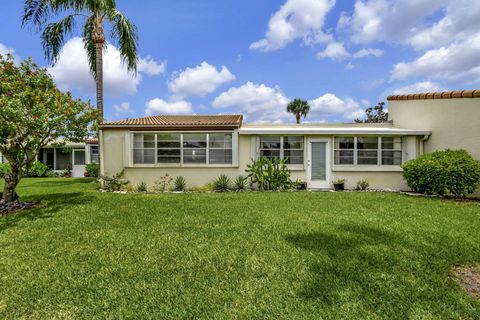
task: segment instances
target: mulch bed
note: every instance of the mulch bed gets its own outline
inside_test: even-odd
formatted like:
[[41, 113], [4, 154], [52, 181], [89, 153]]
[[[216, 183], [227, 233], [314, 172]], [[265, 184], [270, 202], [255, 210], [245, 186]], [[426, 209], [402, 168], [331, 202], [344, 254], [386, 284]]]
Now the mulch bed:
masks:
[[466, 291], [480, 300], [480, 270], [470, 267], [461, 266], [453, 269], [453, 272], [457, 280], [462, 287]]
[[35, 206], [35, 203], [23, 202], [17, 200], [9, 203], [4, 204], [0, 203], [0, 216], [4, 215], [11, 214], [24, 210], [29, 209]]

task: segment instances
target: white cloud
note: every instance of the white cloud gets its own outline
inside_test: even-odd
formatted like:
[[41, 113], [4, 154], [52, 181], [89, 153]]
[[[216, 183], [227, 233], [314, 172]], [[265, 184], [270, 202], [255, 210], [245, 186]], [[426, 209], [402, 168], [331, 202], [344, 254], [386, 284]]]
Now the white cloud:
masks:
[[384, 52], [382, 50], [373, 48], [364, 48], [352, 54], [346, 50], [343, 43], [337, 42], [332, 42], [327, 45], [324, 51], [317, 53], [317, 59], [328, 58], [339, 61], [349, 58], [356, 59], [365, 58], [363, 57], [373, 56], [378, 57], [382, 56]]
[[318, 119], [332, 118], [340, 116], [342, 119], [350, 121], [356, 118], [358, 114], [363, 112], [363, 110], [358, 102], [350, 98], [346, 98], [342, 99], [331, 93], [327, 93], [323, 95], [311, 101], [310, 100], [311, 109], [310, 113], [309, 118]]
[[1, 43], [0, 44], [0, 54], [4, 56], [8, 55], [8, 54], [12, 55], [13, 59], [15, 63], [19, 63], [20, 59], [20, 57], [18, 56], [13, 48], [8, 47], [5, 45]]
[[152, 57], [148, 56], [144, 58], [140, 58], [138, 61], [138, 71], [146, 74], [152, 76], [163, 74], [166, 70], [166, 62], [159, 62], [155, 61]]
[[[95, 82], [89, 70], [88, 61], [81, 38], [76, 37], [67, 41], [60, 54], [58, 62], [52, 67], [47, 69], [53, 77], [59, 87], [63, 90], [79, 89], [86, 94], [95, 94]], [[106, 96], [120, 96], [125, 94], [134, 95], [137, 91], [137, 87], [141, 81], [143, 72], [147, 73], [158, 72], [158, 65], [153, 59], [149, 58], [140, 61], [139, 72], [136, 77], [127, 71], [127, 67], [123, 63], [121, 59], [119, 50], [111, 44], [108, 44], [103, 56], [104, 68], [104, 91]]]
[[404, 42], [418, 32], [418, 26], [422, 24], [433, 14], [445, 6], [448, 1], [452, 2], [455, 0], [424, 0], [406, 1], [384, 0], [356, 0], [353, 14], [350, 16], [343, 14], [337, 24], [337, 29], [346, 30], [351, 34], [350, 40], [355, 43], [367, 43], [376, 41], [397, 42]]
[[403, 80], [411, 78], [422, 77], [433, 80], [471, 82], [469, 83], [480, 82], [480, 34], [463, 42], [454, 42], [448, 46], [430, 50], [414, 61], [408, 62], [402, 62], [395, 65], [391, 77], [394, 80]]
[[134, 112], [133, 108], [131, 106], [128, 102], [122, 102], [122, 103], [118, 105], [114, 105], [113, 108], [115, 112], [114, 113], [115, 116], [118, 117], [125, 114], [133, 114]]
[[264, 84], [256, 84], [248, 82], [240, 87], [234, 87], [222, 93], [214, 100], [212, 104], [214, 108], [226, 108], [231, 107], [236, 108], [236, 112], [244, 113], [246, 117], [246, 121], [251, 122], [283, 122], [293, 117], [286, 112], [286, 107], [289, 101], [279, 87], [269, 87]]
[[338, 42], [333, 42], [328, 44], [324, 51], [320, 52], [317, 54], [317, 58], [321, 59], [324, 58], [329, 58], [333, 60], [342, 60], [347, 58], [350, 57], [350, 53], [346, 50], [343, 44]]
[[345, 70], [353, 70], [355, 67], [356, 66], [352, 63], [350, 62], [345, 65]]
[[332, 37], [324, 33], [322, 29], [324, 25], [326, 16], [335, 4], [335, 0], [287, 0], [274, 15], [270, 18], [265, 38], [255, 42], [250, 45], [250, 49], [265, 51], [273, 51], [284, 47], [288, 44], [297, 39], [302, 39], [306, 44], [328, 41]]
[[145, 115], [154, 115], [163, 114], [174, 115], [193, 114], [193, 109], [191, 103], [187, 101], [182, 101], [184, 100], [179, 101], [169, 102], [159, 98], [155, 98], [146, 102]]
[[363, 49], [362, 49], [353, 54], [353, 57], [356, 58], [363, 58], [369, 56], [379, 57], [383, 55], [384, 54], [383, 50], [379, 49], [371, 48], [365, 48]]
[[222, 85], [235, 80], [235, 76], [223, 65], [219, 71], [218, 69], [204, 61], [199, 65], [193, 68], [187, 68], [183, 71], [175, 76], [168, 84], [169, 91], [176, 97], [195, 96], [204, 96], [214, 91]]
[[398, 88], [393, 91], [393, 94], [405, 94], [422, 93], [435, 92], [448, 90], [438, 83], [433, 82], [429, 81], [423, 81], [425, 82], [420, 82]]

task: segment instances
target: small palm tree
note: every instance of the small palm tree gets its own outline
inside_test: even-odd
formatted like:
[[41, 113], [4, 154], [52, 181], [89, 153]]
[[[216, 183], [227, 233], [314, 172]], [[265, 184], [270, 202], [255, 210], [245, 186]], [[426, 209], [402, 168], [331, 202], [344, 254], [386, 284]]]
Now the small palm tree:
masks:
[[[97, 108], [99, 120], [103, 121], [103, 52], [106, 46], [106, 39], [103, 25], [108, 22], [111, 30], [111, 39], [117, 42], [121, 56], [129, 71], [136, 73], [137, 69], [137, 44], [138, 38], [136, 26], [116, 9], [116, 0], [25, 0], [24, 13], [22, 19], [22, 26], [31, 21], [42, 33], [42, 43], [45, 55], [50, 64], [55, 64], [58, 60], [61, 49], [65, 41], [65, 36], [74, 33], [76, 18], [82, 19], [82, 36], [88, 59], [90, 70], [96, 81]], [[59, 15], [64, 16], [60, 21], [48, 24], [49, 19]]]
[[296, 118], [296, 123], [299, 124], [302, 117], [305, 118], [308, 114], [310, 110], [310, 106], [308, 102], [308, 101], [300, 99], [294, 99], [294, 100], [290, 102], [287, 106], [287, 112], [294, 114]]

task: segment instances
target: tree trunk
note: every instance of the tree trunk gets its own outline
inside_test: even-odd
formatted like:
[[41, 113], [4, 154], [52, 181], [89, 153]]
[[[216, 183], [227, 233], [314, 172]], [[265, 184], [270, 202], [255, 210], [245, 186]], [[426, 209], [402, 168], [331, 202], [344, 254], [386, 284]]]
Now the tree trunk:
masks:
[[299, 124], [300, 124], [301, 115], [300, 114], [296, 114], [296, 123]]
[[103, 44], [104, 44], [102, 40], [98, 40], [96, 43], [96, 80], [95, 78], [96, 84], [96, 89], [97, 107], [99, 118], [100, 123], [102, 123], [104, 118], [103, 107]]
[[4, 178], [5, 182], [4, 189], [2, 196], [2, 202], [4, 203], [8, 203], [14, 201], [18, 199], [18, 196], [16, 192], [16, 188], [21, 178], [20, 170], [19, 169], [17, 165], [12, 164], [11, 167], [11, 172], [6, 174], [5, 174]]

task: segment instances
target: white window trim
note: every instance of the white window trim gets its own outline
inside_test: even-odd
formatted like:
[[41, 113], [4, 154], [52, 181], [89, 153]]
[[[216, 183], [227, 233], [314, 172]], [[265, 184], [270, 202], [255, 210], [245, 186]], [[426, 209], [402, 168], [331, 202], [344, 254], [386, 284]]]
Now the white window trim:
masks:
[[[342, 136], [333, 136], [332, 151], [332, 162], [333, 164], [332, 171], [346, 171], [369, 172], [373, 171], [388, 172], [404, 172], [400, 165], [382, 165], [382, 151], [402, 151], [402, 158], [401, 163], [403, 164], [405, 160], [405, 156], [403, 152], [404, 146], [404, 136], [386, 136], [388, 135], [375, 136], [378, 138], [377, 157], [377, 165], [372, 165], [358, 164], [357, 143], [357, 139], [359, 136], [348, 135], [343, 137], [354, 137], [354, 149], [335, 149], [335, 138], [338, 138]], [[335, 164], [335, 151], [340, 150], [354, 150], [354, 164]], [[382, 149], [382, 144], [381, 137], [386, 137], [401, 138], [401, 149]], [[367, 150], [373, 150], [375, 149], [364, 149]]]
[[[126, 141], [125, 148], [128, 152], [128, 158], [129, 162], [124, 167], [139, 168], [178, 168], [182, 167], [189, 168], [225, 168], [238, 167], [238, 146], [239, 148], [238, 130], [232, 131], [129, 131], [129, 138], [129, 145]], [[169, 164], [163, 163], [158, 163], [158, 155], [155, 154], [153, 164], [134, 164], [134, 134], [155, 134], [155, 146], [157, 145], [157, 134], [180, 134], [180, 163], [173, 163]], [[221, 133], [232, 134], [232, 164], [208, 164], [209, 156], [209, 134], [219, 134]], [[190, 133], [207, 134], [207, 147], [206, 149], [207, 155], [205, 164], [183, 163], [183, 155], [184, 147], [183, 149], [184, 134], [192, 134]], [[156, 153], [157, 148], [155, 147], [154, 149]]]
[[[284, 159], [284, 144], [283, 144], [285, 136], [298, 136], [303, 138], [303, 163], [301, 164], [287, 164], [287, 166], [290, 170], [295, 171], [301, 171], [305, 170], [306, 166], [306, 160], [307, 162], [306, 153], [307, 137], [303, 135], [290, 135], [259, 135], [255, 137], [255, 159], [259, 159], [260, 158], [261, 150], [260, 145], [261, 141], [260, 141], [262, 136], [271, 136], [280, 137], [280, 158]], [[290, 149], [293, 150], [302, 150], [300, 149]], [[277, 149], [271, 149], [274, 150], [279, 150]]]

